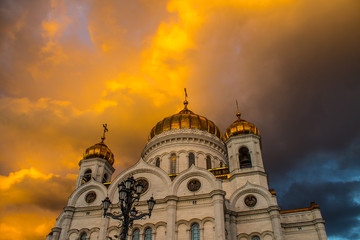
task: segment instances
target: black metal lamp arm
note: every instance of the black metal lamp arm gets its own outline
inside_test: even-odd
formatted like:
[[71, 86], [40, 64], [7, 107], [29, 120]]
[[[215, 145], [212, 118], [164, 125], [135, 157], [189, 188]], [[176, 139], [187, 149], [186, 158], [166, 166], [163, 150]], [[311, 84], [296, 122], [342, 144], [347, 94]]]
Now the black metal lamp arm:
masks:
[[147, 216], [149, 216], [149, 219], [151, 217], [151, 213], [142, 213], [142, 214], [135, 216], [130, 219], [135, 220], [141, 219]]
[[120, 221], [124, 220], [121, 218], [123, 218], [123, 214], [118, 214], [108, 213], [107, 211], [106, 216], [108, 216], [112, 218], [118, 220], [122, 220]]

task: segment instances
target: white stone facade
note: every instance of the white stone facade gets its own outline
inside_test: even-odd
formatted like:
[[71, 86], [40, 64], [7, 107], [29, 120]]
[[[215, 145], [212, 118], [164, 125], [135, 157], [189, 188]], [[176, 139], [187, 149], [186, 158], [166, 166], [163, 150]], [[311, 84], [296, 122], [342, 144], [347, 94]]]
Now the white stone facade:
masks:
[[[152, 228], [152, 240], [191, 240], [191, 226], [196, 222], [199, 226], [201, 240], [299, 240], [323, 240], [327, 239], [323, 220], [318, 206], [314, 204], [308, 208], [285, 211], [280, 211], [275, 193], [268, 188], [267, 175], [265, 171], [261, 154], [260, 137], [252, 134], [234, 136], [225, 141], [207, 132], [195, 129], [177, 129], [163, 132], [150, 140], [143, 151], [141, 159], [133, 166], [115, 177], [109, 186], [104, 185], [101, 180], [103, 173], [112, 174], [114, 170], [110, 164], [103, 159], [97, 158], [80, 160], [80, 166], [79, 177], [74, 190], [63, 213], [59, 216], [51, 233], [47, 236], [47, 240], [72, 240], [79, 239], [82, 234], [86, 233], [86, 239], [95, 240], [104, 240], [108, 237], [115, 238], [120, 232], [119, 221], [103, 217], [102, 200], [108, 196], [113, 204], [110, 208], [109, 212], [117, 212], [118, 192], [117, 185], [131, 175], [136, 179], [142, 178], [147, 180], [149, 184], [147, 191], [143, 193], [137, 205], [137, 209], [147, 212], [147, 201], [152, 195], [157, 201], [151, 217], [143, 220], [136, 220], [130, 230], [128, 239], [133, 239], [132, 234], [137, 228], [140, 232], [140, 239], [144, 240], [144, 233], [147, 228]], [[239, 158], [239, 151], [240, 147], [246, 147], [249, 151], [251, 162], [251, 167], [241, 168]], [[225, 178], [217, 178], [208, 168], [207, 157], [211, 159], [211, 169], [229, 169]], [[81, 176], [87, 168], [91, 168], [95, 176], [85, 183], [81, 183]], [[188, 190], [188, 182], [194, 179], [200, 181], [201, 187], [195, 192]], [[176, 156], [176, 173], [169, 177], [171, 173], [171, 154]], [[84, 198], [91, 190], [97, 195], [93, 202], [87, 203]], [[189, 166], [189, 153], [194, 153], [196, 164]], [[245, 199], [256, 200], [255, 204], [246, 204]], [[161, 165], [156, 166], [157, 158]]]

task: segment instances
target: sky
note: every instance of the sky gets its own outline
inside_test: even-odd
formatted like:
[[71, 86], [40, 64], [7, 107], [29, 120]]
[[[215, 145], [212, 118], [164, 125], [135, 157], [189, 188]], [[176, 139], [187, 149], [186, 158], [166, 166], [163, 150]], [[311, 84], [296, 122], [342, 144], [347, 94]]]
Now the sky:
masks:
[[264, 164], [269, 177], [270, 188], [276, 189], [280, 207], [284, 210], [307, 207], [313, 201], [320, 205], [329, 240], [360, 239], [360, 0], [191, 0], [106, 0], [71, 1], [67, 0], [0, 0], [0, 240], [25, 239], [33, 240], [44, 239], [54, 225], [74, 187], [79, 168], [78, 164], [87, 148], [100, 141], [103, 123], [107, 123], [109, 130], [105, 141], [115, 155], [115, 176], [138, 161], [150, 130], [157, 122], [181, 109], [186, 86], [191, 110], [210, 119], [224, 132], [236, 118], [236, 99], [243, 118], [260, 128]]

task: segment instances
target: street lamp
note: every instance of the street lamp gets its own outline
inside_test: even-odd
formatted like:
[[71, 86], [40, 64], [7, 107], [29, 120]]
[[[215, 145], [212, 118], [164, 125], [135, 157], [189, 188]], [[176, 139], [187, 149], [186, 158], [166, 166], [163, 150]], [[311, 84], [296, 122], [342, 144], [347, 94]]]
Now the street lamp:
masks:
[[[107, 212], [111, 204], [110, 198], [106, 197], [102, 202], [104, 210], [104, 217], [110, 217], [114, 219], [122, 221], [120, 240], [126, 240], [128, 233], [129, 228], [132, 226], [134, 220], [142, 219], [147, 216], [151, 217], [151, 213], [153, 209], [156, 202], [152, 196], [147, 202], [148, 206], [149, 213], [142, 213], [137, 210], [133, 205], [135, 201], [139, 201], [143, 188], [141, 182], [136, 183], [135, 179], [132, 176], [127, 179], [119, 184], [118, 185], [119, 198], [119, 202], [121, 213], [109, 213]], [[114, 237], [119, 238], [119, 235]]]

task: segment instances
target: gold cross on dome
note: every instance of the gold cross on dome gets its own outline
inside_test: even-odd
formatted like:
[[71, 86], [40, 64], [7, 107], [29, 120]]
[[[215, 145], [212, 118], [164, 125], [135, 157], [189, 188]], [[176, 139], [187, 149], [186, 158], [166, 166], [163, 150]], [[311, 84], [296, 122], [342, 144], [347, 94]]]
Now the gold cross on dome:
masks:
[[239, 111], [238, 101], [236, 99], [237, 112], [236, 116], [237, 116], [239, 120], [241, 116], [241, 113]]
[[184, 102], [185, 108], [186, 108], [188, 104], [187, 97], [188, 97], [187, 92], [185, 87], [184, 90], [185, 94], [185, 98]]
[[103, 126], [104, 130], [103, 135], [101, 139], [102, 139], [102, 143], [105, 139], [105, 133], [108, 132], [107, 124], [103, 124]]

